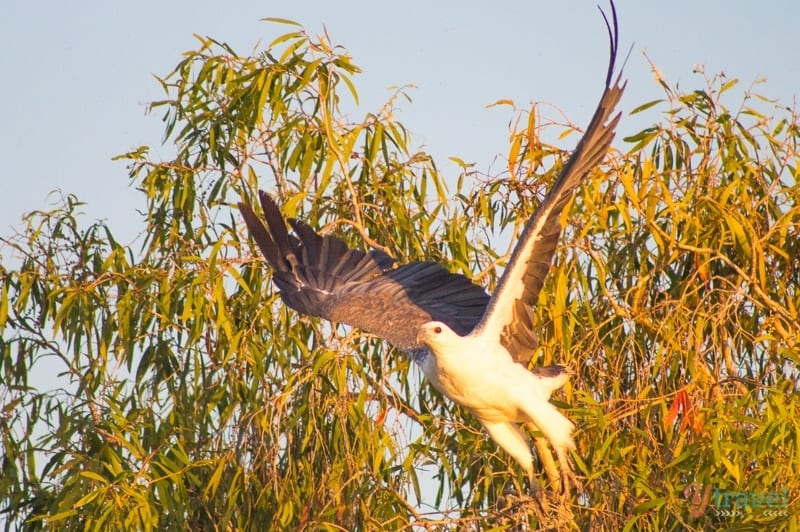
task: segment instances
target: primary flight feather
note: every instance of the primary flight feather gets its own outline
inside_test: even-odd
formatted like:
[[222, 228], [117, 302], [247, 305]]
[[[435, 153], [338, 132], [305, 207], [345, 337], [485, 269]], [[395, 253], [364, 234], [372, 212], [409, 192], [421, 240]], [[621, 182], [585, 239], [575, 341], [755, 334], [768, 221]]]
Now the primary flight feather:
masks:
[[610, 38], [610, 58], [603, 92], [590, 124], [543, 202], [527, 222], [494, 294], [490, 297], [483, 288], [433, 262], [416, 262], [400, 265], [380, 250], [367, 252], [348, 248], [343, 241], [332, 235], [320, 235], [302, 221], [289, 219], [290, 233], [276, 203], [264, 191], [259, 191], [263, 220], [245, 203], [238, 204], [247, 226], [273, 271], [273, 279], [285, 303], [299, 312], [350, 325], [375, 334], [410, 354], [436, 388], [460, 405], [470, 410], [485, 427], [493, 439], [525, 469], [535, 494], [537, 488], [529, 443], [518, 425], [531, 422], [552, 444], [559, 459], [564, 490], [571, 472], [567, 452], [574, 447], [571, 422], [549, 401], [550, 395], [567, 381], [567, 372], [560, 366], [526, 369], [538, 341], [531, 314], [547, 274], [562, 229], [559, 220], [564, 206], [587, 173], [601, 162], [610, 147], [621, 114], [612, 115], [624, 89], [620, 73], [613, 79], [618, 49], [617, 15], [611, 2], [611, 21], [603, 14]]

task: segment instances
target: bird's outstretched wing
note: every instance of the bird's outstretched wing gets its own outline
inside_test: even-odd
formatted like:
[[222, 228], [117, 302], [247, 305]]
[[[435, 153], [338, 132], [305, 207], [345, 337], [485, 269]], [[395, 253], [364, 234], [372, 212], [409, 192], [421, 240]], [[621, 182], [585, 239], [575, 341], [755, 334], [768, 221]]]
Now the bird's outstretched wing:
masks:
[[532, 307], [536, 304], [553, 256], [562, 229], [559, 220], [562, 211], [575, 189], [590, 170], [599, 164], [607, 153], [613, 138], [621, 113], [611, 116], [626, 86], [621, 81], [621, 72], [612, 83], [618, 49], [618, 32], [616, 12], [612, 3], [612, 14], [611, 21], [603, 14], [608, 30], [610, 45], [610, 57], [604, 91], [589, 126], [546, 197], [526, 224], [502, 277], [490, 301], [485, 315], [471, 335], [496, 335], [515, 360], [524, 364], [529, 360], [537, 343], [532, 321]]
[[264, 216], [263, 221], [247, 203], [238, 204], [250, 232], [273, 271], [273, 279], [284, 302], [298, 312], [353, 326], [383, 338], [399, 348], [410, 351], [424, 348], [415, 340], [420, 326], [429, 321], [441, 321], [463, 336], [469, 333], [483, 316], [489, 297], [485, 290], [462, 275], [452, 273], [436, 262], [414, 262], [399, 266], [386, 254], [377, 250], [366, 252], [349, 248], [341, 239], [330, 235], [321, 236], [302, 221], [289, 219], [294, 234], [290, 234], [278, 207], [267, 193], [260, 191], [259, 196]]

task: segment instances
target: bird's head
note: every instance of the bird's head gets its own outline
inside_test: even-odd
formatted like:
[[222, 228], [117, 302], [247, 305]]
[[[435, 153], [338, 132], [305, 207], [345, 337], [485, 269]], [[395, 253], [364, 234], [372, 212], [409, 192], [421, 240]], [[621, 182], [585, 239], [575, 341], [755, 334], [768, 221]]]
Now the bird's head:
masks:
[[449, 351], [449, 347], [456, 347], [461, 339], [459, 335], [452, 330], [449, 326], [444, 323], [436, 321], [424, 323], [420, 328], [416, 338], [418, 343], [425, 346], [436, 355]]

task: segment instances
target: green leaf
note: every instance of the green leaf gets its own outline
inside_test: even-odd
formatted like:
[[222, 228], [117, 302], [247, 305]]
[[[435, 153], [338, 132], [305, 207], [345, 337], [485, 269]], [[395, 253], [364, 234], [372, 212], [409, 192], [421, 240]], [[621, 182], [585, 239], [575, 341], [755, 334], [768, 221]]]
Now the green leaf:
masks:
[[267, 17], [260, 19], [262, 21], [271, 22], [279, 24], [290, 25], [301, 27], [301, 24], [289, 19], [273, 17]]
[[634, 115], [642, 112], [654, 106], [664, 102], [664, 99], [656, 99], [636, 107], [630, 113], [630, 115]]

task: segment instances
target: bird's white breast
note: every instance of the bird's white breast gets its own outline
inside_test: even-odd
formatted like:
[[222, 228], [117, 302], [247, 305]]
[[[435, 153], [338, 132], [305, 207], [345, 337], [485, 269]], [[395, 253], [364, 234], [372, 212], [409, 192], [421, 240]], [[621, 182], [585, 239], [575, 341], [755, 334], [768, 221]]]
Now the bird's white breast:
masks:
[[519, 417], [518, 407], [519, 401], [517, 390], [521, 386], [529, 386], [532, 375], [527, 369], [513, 361], [505, 349], [497, 344], [463, 341], [460, 346], [453, 346], [449, 349], [430, 355], [423, 366], [423, 371], [436, 388], [458, 404], [469, 409], [482, 421], [503, 420], [515, 419]]

